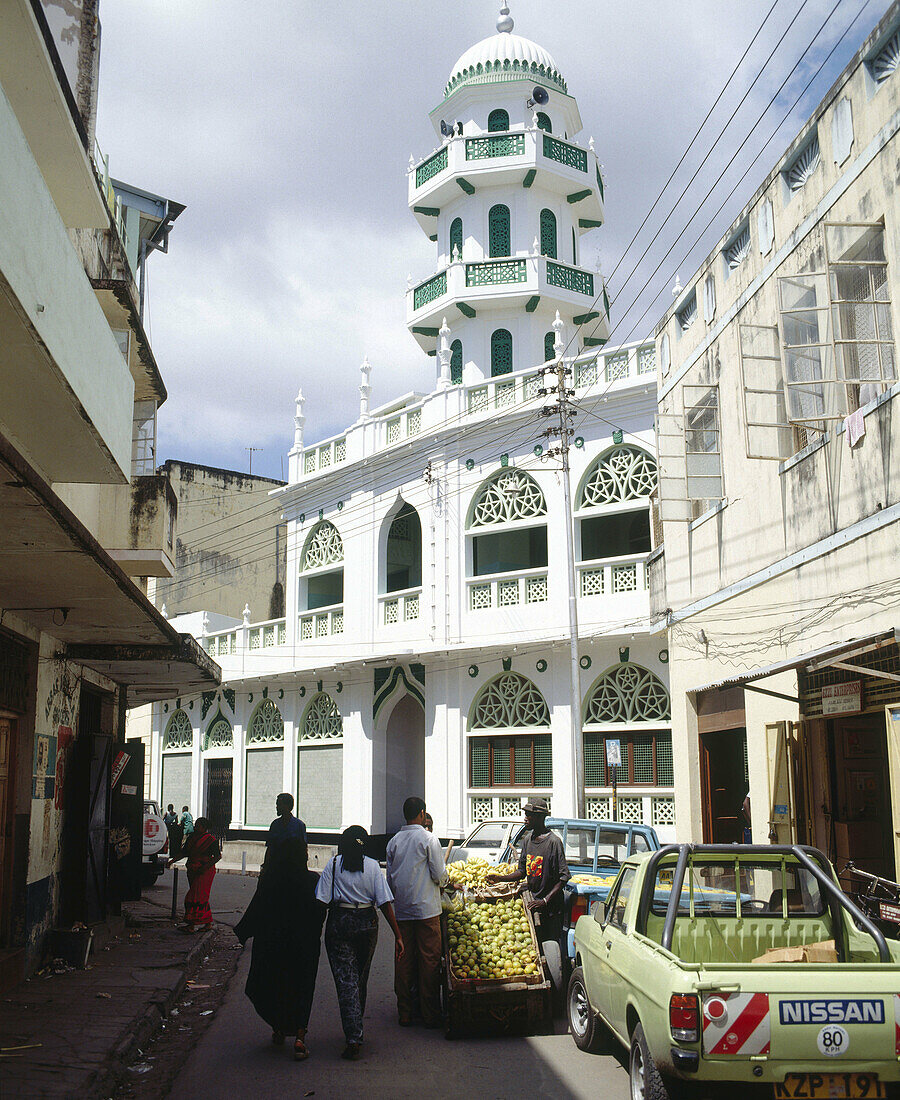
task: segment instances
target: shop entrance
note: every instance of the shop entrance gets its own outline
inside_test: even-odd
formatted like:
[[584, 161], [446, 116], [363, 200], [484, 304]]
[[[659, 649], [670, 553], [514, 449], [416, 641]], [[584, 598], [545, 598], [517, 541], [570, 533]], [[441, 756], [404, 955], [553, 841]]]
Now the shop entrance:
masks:
[[863, 870], [894, 880], [895, 872], [892, 814], [884, 717], [883, 712], [835, 719], [829, 723], [830, 754], [833, 765], [834, 848], [838, 870], [850, 859]]
[[700, 734], [700, 757], [703, 821], [703, 838], [705, 843], [740, 843], [743, 838], [744, 819], [741, 809], [748, 790], [746, 775], [746, 732], [743, 727]]
[[233, 764], [231, 759], [209, 759], [206, 764], [207, 770], [206, 795], [205, 804], [210, 830], [220, 843], [224, 841], [232, 815], [232, 790]]

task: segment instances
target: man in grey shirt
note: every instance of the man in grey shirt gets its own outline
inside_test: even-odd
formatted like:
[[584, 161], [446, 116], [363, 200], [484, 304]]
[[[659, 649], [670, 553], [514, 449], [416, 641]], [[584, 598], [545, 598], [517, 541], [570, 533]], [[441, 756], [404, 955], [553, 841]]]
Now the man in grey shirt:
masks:
[[439, 840], [424, 828], [425, 802], [416, 796], [404, 801], [403, 812], [406, 823], [388, 844], [386, 855], [387, 880], [394, 897], [394, 906], [404, 945], [404, 955], [395, 961], [395, 992], [397, 997], [399, 1024], [409, 1026], [412, 1021], [414, 979], [417, 984], [422, 1017], [425, 1027], [441, 1027], [439, 980], [441, 953], [440, 915], [441, 911], [440, 887], [446, 884], [448, 876]]

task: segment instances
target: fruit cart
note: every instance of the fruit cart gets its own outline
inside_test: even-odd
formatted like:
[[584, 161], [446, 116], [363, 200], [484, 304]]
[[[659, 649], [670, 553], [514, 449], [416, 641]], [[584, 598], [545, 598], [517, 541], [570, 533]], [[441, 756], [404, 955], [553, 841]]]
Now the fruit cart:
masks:
[[[446, 1036], [451, 1039], [464, 1034], [518, 1034], [543, 1033], [552, 1030], [552, 990], [530, 912], [519, 901], [514, 911], [520, 947], [530, 947], [532, 955], [531, 973], [507, 973], [498, 977], [484, 976], [482, 971], [475, 976], [451, 945], [453, 929], [459, 922], [459, 913], [469, 907], [483, 907], [492, 927], [499, 925], [499, 919], [505, 904], [508, 909], [515, 901], [513, 894], [508, 891], [499, 896], [480, 892], [475, 898], [467, 897], [463, 909], [444, 911], [441, 918], [443, 949], [443, 988]], [[527, 935], [522, 929], [522, 914]]]

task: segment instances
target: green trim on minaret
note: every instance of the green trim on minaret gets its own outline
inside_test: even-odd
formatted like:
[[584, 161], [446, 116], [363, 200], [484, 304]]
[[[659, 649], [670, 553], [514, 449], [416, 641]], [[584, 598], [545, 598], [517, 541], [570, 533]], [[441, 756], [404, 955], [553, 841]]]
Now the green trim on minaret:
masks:
[[533, 295], [526, 304], [525, 308], [527, 313], [533, 313], [536, 309], [540, 301], [540, 295]]
[[578, 224], [580, 228], [587, 229], [597, 228], [602, 226], [603, 222], [599, 220], [589, 219], [579, 219]]
[[471, 195], [475, 193], [475, 187], [463, 177], [457, 177], [456, 181], [458, 185], [466, 194]]
[[603, 347], [607, 343], [605, 339], [593, 337], [585, 337], [583, 340], [585, 347]]
[[413, 209], [416, 212], [429, 217], [438, 217], [441, 209], [433, 207], [415, 205]]
[[536, 176], [536, 169], [529, 169], [526, 174], [523, 180], [523, 188], [527, 189], [531, 187]]
[[475, 318], [476, 314], [476, 310], [466, 303], [464, 302], [458, 302], [457, 307], [462, 314], [468, 318], [471, 319]]
[[436, 338], [439, 334], [439, 329], [437, 328], [420, 326], [414, 326], [411, 331], [415, 334]]
[[590, 196], [592, 192], [590, 188], [567, 195], [567, 202], [570, 204], [574, 204]]
[[429, 236], [429, 240], [432, 242], [437, 242], [438, 238], [437, 234], [434, 234]]
[[600, 316], [599, 312], [593, 311], [594, 312], [589, 312], [579, 315], [573, 317], [573, 323], [580, 326], [598, 318]]

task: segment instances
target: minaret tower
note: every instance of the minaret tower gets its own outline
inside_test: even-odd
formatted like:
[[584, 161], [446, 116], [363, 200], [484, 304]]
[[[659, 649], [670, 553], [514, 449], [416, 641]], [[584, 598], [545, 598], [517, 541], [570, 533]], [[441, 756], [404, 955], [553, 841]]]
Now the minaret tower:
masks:
[[505, 3], [497, 21], [497, 33], [467, 50], [452, 69], [442, 102], [430, 115], [441, 143], [437, 150], [409, 168], [409, 206], [424, 232], [438, 245], [436, 274], [408, 290], [407, 324], [420, 346], [440, 362], [450, 341], [450, 383], [469, 383], [534, 366], [553, 358], [554, 320], [558, 312], [570, 334], [584, 321], [583, 336], [567, 352], [572, 355], [587, 345], [602, 345], [608, 337], [608, 306], [601, 275], [580, 260], [582, 234], [603, 224], [603, 181], [592, 141], [582, 145], [574, 140], [583, 128], [579, 112], [553, 59], [542, 47], [513, 33], [513, 20]]

